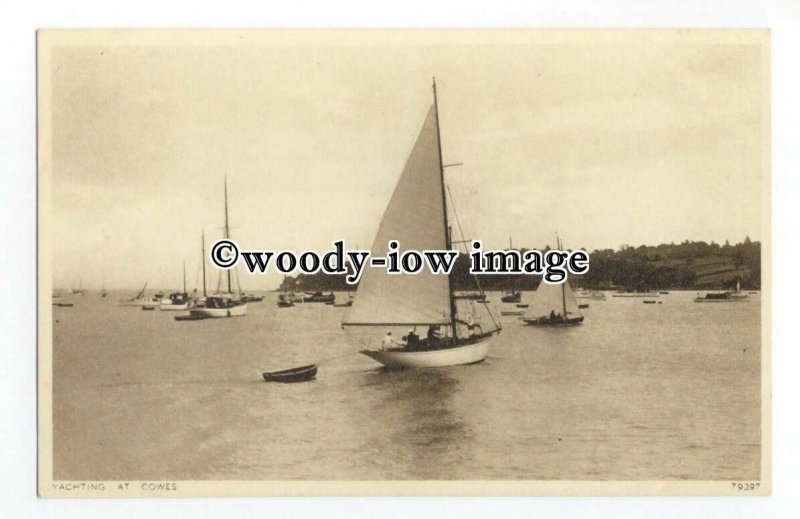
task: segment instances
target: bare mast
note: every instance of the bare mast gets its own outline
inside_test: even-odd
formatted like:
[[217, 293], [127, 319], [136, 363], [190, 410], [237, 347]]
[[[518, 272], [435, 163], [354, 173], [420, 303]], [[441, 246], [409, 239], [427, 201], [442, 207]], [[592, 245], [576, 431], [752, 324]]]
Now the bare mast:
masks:
[[202, 262], [203, 284], [203, 296], [205, 297], [207, 296], [206, 289], [206, 266], [205, 257], [204, 234], [204, 228], [201, 234], [201, 254]]
[[[230, 239], [229, 227], [228, 214], [228, 208], [227, 185], [227, 173], [225, 176], [224, 194], [225, 208], [225, 223], [224, 236], [225, 240]], [[226, 272], [227, 274], [227, 290], [229, 294], [232, 294], [231, 283], [231, 273], [229, 268]]]
[[[566, 299], [565, 294], [565, 284], [569, 281], [565, 280], [561, 283], [562, 297], [562, 301], [563, 313], [564, 319], [567, 319]], [[560, 239], [557, 235], [557, 242], [558, 250], [562, 250]]]

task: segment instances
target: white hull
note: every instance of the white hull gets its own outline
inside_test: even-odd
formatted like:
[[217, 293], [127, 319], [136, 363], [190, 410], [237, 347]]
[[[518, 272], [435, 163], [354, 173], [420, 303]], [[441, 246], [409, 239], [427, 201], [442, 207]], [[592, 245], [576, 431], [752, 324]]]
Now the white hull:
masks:
[[132, 306], [137, 307], [146, 306], [150, 307], [151, 306], [160, 306], [160, 300], [152, 299], [147, 299], [145, 300], [119, 301], [117, 302], [117, 306]]
[[188, 302], [183, 304], [174, 304], [166, 303], [162, 302], [159, 308], [162, 311], [184, 311], [189, 309], [190, 305]]
[[227, 308], [196, 308], [191, 310], [191, 314], [196, 315], [202, 315], [209, 318], [218, 318], [242, 316], [247, 314], [247, 303]]
[[483, 361], [488, 354], [491, 342], [491, 337], [475, 343], [446, 349], [430, 351], [394, 351], [390, 350], [384, 351], [362, 350], [361, 352], [387, 367], [396, 368], [425, 368], [442, 367], [477, 363]]

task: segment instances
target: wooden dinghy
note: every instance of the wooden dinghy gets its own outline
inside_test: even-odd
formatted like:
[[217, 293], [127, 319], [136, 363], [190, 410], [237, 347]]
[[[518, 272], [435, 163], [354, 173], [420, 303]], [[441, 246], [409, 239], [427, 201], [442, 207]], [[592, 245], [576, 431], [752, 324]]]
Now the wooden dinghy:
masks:
[[309, 381], [315, 378], [317, 372], [317, 368], [316, 364], [312, 364], [304, 366], [275, 372], [264, 372], [263, 375], [264, 380], [268, 382], [292, 383]]

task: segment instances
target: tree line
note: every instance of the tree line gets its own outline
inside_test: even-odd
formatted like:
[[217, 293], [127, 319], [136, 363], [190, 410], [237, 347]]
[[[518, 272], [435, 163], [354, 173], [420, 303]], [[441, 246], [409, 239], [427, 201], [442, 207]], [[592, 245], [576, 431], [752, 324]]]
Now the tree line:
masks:
[[[589, 272], [582, 276], [570, 276], [571, 283], [575, 286], [592, 289], [613, 289], [617, 288], [648, 289], [732, 289], [739, 282], [743, 289], [761, 289], [761, 244], [748, 238], [742, 242], [732, 245], [726, 241], [722, 246], [713, 242], [686, 240], [679, 244], [670, 243], [653, 246], [642, 245], [635, 247], [623, 243], [616, 249], [602, 249], [589, 252], [590, 262]], [[455, 290], [535, 290], [542, 278], [534, 275], [511, 275], [499, 274], [483, 275], [476, 277], [469, 273], [469, 257], [462, 253], [458, 258], [451, 274], [451, 281]], [[345, 283], [345, 275], [327, 275], [320, 273], [312, 275], [301, 275], [286, 278], [281, 288], [291, 291], [347, 291], [357, 288]]]

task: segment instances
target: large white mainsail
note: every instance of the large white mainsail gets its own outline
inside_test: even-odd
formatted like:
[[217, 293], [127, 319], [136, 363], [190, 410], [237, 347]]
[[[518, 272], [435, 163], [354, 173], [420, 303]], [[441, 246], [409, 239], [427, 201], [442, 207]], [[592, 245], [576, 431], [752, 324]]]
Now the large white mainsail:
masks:
[[[399, 240], [400, 250], [446, 250], [447, 246], [443, 185], [440, 176], [442, 167], [439, 148], [437, 116], [435, 106], [431, 106], [380, 224], [378, 232], [371, 248], [371, 257], [386, 257], [389, 240]], [[389, 274], [383, 268], [367, 268], [361, 278], [354, 303], [342, 322], [343, 326], [379, 326], [451, 324], [450, 288], [448, 276], [431, 273], [426, 269], [415, 275]]]

